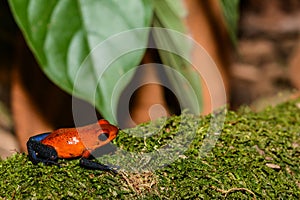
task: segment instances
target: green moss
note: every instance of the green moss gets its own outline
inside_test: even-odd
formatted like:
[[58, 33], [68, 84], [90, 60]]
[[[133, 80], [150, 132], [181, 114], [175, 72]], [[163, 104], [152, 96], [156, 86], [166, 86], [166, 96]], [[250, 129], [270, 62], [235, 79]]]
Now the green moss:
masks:
[[[151, 124], [144, 124], [136, 128], [121, 132], [114, 142], [119, 148], [126, 151], [147, 153], [155, 151], [159, 152], [161, 148], [168, 146], [172, 140], [176, 144], [192, 135], [192, 142], [186, 151], [179, 155], [175, 161], [153, 172], [134, 173], [130, 172], [121, 172], [116, 175], [107, 172], [87, 170], [80, 167], [77, 160], [60, 160], [61, 167], [54, 166], [32, 165], [25, 154], [17, 154], [4, 161], [0, 161], [0, 196], [6, 199], [59, 199], [63, 198], [86, 199], [131, 199], [135, 198], [150, 199], [180, 198], [185, 199], [217, 199], [227, 197], [227, 199], [300, 199], [300, 110], [295, 100], [278, 106], [274, 108], [269, 108], [259, 113], [255, 113], [246, 108], [242, 109], [238, 112], [228, 112], [222, 133], [214, 148], [206, 157], [199, 157], [204, 138], [209, 127], [209, 117], [199, 118], [185, 114], [179, 117], [172, 117], [168, 119], [161, 119], [164, 125], [160, 126], [159, 121]], [[148, 134], [154, 131], [159, 126], [159, 132], [150, 137], [139, 137], [143, 134]], [[119, 151], [114, 155], [105, 157], [114, 160]], [[191, 134], [177, 134], [178, 130], [182, 132]], [[154, 164], [149, 162], [148, 167]]]

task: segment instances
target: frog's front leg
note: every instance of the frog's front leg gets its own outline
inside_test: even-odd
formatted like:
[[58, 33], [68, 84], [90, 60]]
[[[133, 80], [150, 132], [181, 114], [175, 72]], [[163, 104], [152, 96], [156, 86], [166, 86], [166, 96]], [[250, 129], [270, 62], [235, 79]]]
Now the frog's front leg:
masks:
[[29, 159], [31, 160], [33, 164], [38, 164], [36, 163], [41, 162], [45, 164], [53, 164], [58, 165], [57, 162], [58, 156], [56, 150], [52, 147], [42, 144], [41, 141], [51, 133], [44, 133], [29, 138], [28, 142], [27, 143], [27, 147]]
[[80, 160], [80, 165], [86, 168], [90, 169], [99, 170], [108, 171], [112, 171], [113, 173], [117, 173], [117, 171], [110, 166], [104, 165], [100, 163], [98, 163], [89, 159], [91, 156], [90, 152], [87, 149], [83, 154]]

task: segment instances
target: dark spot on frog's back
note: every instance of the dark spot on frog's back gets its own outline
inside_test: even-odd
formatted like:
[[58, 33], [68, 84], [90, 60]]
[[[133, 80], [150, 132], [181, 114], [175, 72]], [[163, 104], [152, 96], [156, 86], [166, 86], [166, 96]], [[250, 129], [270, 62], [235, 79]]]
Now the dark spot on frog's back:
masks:
[[99, 135], [98, 138], [100, 141], [106, 141], [109, 137], [109, 133], [103, 133]]

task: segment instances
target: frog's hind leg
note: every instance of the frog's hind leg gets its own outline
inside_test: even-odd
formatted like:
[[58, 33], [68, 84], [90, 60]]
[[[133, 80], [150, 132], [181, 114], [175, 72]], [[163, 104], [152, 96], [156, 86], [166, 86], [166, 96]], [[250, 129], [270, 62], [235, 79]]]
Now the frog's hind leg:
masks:
[[29, 139], [27, 143], [27, 147], [29, 159], [31, 160], [33, 164], [38, 164], [36, 163], [41, 162], [45, 164], [53, 164], [58, 165], [57, 161], [58, 157], [56, 150], [52, 147], [42, 144], [41, 141], [42, 140], [48, 135], [51, 133], [45, 133], [29, 138]]
[[86, 158], [82, 157], [80, 160], [80, 165], [88, 169], [98, 170], [109, 171], [114, 172], [112, 173], [117, 173], [117, 170], [113, 169], [113, 167], [99, 163], [92, 160], [90, 160]]
[[110, 166], [99, 163], [89, 159], [91, 156], [89, 151], [85, 151], [83, 154], [81, 159], [80, 160], [80, 165], [88, 169], [98, 170], [109, 171], [114, 172], [112, 173], [117, 173], [117, 171]]

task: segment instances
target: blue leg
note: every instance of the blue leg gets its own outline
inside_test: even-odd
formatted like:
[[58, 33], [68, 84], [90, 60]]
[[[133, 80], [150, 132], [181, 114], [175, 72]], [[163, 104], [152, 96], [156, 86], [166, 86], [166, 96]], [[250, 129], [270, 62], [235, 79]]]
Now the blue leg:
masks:
[[54, 164], [58, 165], [57, 162], [57, 160], [58, 156], [56, 150], [53, 148], [45, 145], [41, 143], [41, 139], [42, 140], [50, 134], [51, 133], [44, 133], [36, 136], [30, 137], [27, 143], [27, 147], [29, 159], [31, 160], [33, 164], [37, 164], [38, 162], [42, 162], [45, 164]]
[[108, 171], [112, 171], [113, 173], [117, 173], [117, 171], [111, 167], [106, 165], [101, 164], [94, 161], [87, 159], [89, 158], [82, 157], [80, 160], [80, 165], [88, 169], [99, 170]]
[[48, 132], [44, 133], [30, 137], [29, 140], [29, 141], [32, 140], [30, 141], [35, 141], [39, 142], [43, 140], [45, 138], [50, 134], [51, 134], [51, 132]]

